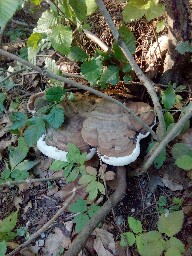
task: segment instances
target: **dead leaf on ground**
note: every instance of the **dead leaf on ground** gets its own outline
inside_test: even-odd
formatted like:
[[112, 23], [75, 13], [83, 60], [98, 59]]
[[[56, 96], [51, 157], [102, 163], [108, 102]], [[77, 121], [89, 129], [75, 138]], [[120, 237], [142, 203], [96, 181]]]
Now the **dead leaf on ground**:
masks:
[[172, 191], [174, 191], [183, 190], [183, 186], [174, 182], [170, 180], [168, 176], [165, 175], [162, 179], [163, 184]]

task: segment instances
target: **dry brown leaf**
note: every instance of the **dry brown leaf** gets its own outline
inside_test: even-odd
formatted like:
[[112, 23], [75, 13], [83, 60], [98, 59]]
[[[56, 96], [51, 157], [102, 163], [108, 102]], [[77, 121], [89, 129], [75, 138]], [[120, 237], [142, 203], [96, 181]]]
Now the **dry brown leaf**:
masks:
[[56, 227], [54, 230], [54, 233], [55, 234], [51, 233], [46, 240], [45, 245], [45, 247], [43, 249], [44, 256], [56, 256], [59, 252], [61, 248], [63, 248], [67, 249], [69, 246], [71, 242], [70, 243], [70, 238], [65, 236], [60, 229]]
[[162, 179], [163, 184], [172, 191], [174, 191], [183, 190], [183, 186], [172, 181], [166, 176], [165, 175]]
[[116, 174], [112, 171], [107, 171], [105, 174], [105, 180], [107, 181], [116, 179], [115, 178]]
[[13, 202], [15, 206], [17, 209], [18, 211], [21, 207], [20, 204], [22, 204], [22, 198], [20, 197], [15, 196]]
[[86, 172], [91, 175], [95, 175], [96, 177], [97, 173], [97, 169], [91, 166], [87, 166], [86, 168]]

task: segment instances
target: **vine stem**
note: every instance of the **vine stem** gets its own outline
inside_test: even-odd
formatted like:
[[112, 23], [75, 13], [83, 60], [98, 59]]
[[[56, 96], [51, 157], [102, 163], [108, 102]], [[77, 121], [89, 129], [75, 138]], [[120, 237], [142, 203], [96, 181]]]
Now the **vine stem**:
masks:
[[29, 67], [37, 71], [42, 75], [59, 81], [70, 84], [70, 85], [82, 90], [91, 92], [92, 93], [107, 100], [115, 103], [121, 107], [132, 116], [135, 120], [137, 122], [140, 124], [150, 132], [155, 140], [159, 141], [159, 139], [155, 132], [143, 121], [130, 109], [125, 106], [124, 104], [117, 100], [101, 92], [96, 90], [91, 87], [81, 84], [69, 79], [52, 73], [45, 69], [39, 68], [41, 67], [36, 66], [29, 62], [15, 55], [1, 49], [0, 50], [0, 55], [3, 55], [9, 58], [17, 61], [24, 65]]
[[163, 138], [166, 130], [164, 118], [163, 117], [163, 112], [158, 98], [155, 89], [154, 83], [150, 80], [146, 76], [137, 64], [134, 59], [132, 55], [123, 41], [118, 31], [113, 22], [111, 17], [104, 4], [102, 0], [96, 0], [97, 4], [109, 27], [114, 37], [117, 41], [121, 49], [138, 77], [140, 81], [146, 88], [153, 102], [155, 111], [156, 111], [159, 121], [160, 134]]

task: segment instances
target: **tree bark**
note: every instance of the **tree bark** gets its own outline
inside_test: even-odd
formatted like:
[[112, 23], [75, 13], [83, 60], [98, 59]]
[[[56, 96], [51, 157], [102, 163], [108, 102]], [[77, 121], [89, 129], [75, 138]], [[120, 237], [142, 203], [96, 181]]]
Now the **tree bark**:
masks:
[[191, 0], [165, 0], [165, 5], [168, 17], [168, 39], [169, 37], [168, 50], [164, 64], [164, 72], [162, 76], [161, 83], [168, 84], [169, 82], [178, 84], [180, 83], [183, 75], [183, 71], [185, 71], [186, 67], [189, 62], [190, 58], [190, 54], [180, 55], [176, 49], [175, 49], [178, 43], [182, 41], [187, 41], [191, 42], [191, 20], [190, 13], [191, 15], [190, 8]]

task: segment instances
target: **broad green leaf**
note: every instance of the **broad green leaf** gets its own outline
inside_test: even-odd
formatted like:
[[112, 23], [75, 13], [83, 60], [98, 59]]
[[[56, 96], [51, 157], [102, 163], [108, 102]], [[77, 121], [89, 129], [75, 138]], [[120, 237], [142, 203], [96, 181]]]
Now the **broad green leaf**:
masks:
[[123, 11], [123, 18], [125, 22], [130, 22], [134, 20], [136, 20], [142, 18], [143, 14], [144, 16], [146, 12], [147, 11], [145, 6], [146, 2], [145, 0], [133, 0], [129, 1]]
[[120, 245], [124, 247], [131, 246], [134, 244], [136, 239], [135, 238], [134, 234], [131, 232], [125, 232], [122, 234], [121, 235]]
[[77, 147], [77, 146], [71, 143], [68, 143], [67, 148], [68, 146], [68, 150], [67, 159], [69, 162], [72, 162], [82, 165], [84, 164], [86, 158], [86, 154], [84, 153], [81, 154], [80, 150]]
[[69, 53], [68, 54], [68, 58], [73, 61], [80, 62], [81, 62], [85, 61], [88, 57], [88, 56], [80, 47], [76, 46], [72, 46]]
[[165, 21], [163, 20], [161, 20], [157, 22], [156, 27], [156, 32], [159, 33], [163, 31], [165, 27]]
[[4, 105], [3, 104], [6, 98], [5, 94], [4, 93], [0, 93], [0, 113], [4, 111], [5, 109]]
[[86, 190], [89, 194], [89, 199], [92, 200], [93, 200], [97, 197], [98, 193], [98, 186], [97, 181], [93, 181], [91, 182], [87, 185]]
[[100, 182], [98, 180], [97, 184], [98, 190], [103, 194], [105, 194], [105, 189], [104, 185]]
[[78, 20], [82, 22], [83, 21], [86, 19], [87, 12], [87, 8], [86, 1], [84, 0], [69, 0], [69, 3], [75, 13], [76, 16]]
[[80, 214], [76, 216], [75, 216], [73, 220], [76, 224], [75, 227], [75, 232], [78, 233], [81, 231], [88, 222], [89, 220], [89, 218], [87, 214]]
[[10, 169], [6, 168], [0, 173], [2, 174], [0, 174], [2, 179], [5, 180], [6, 180], [10, 177], [11, 171]]
[[62, 54], [66, 55], [69, 53], [72, 41], [72, 31], [70, 27], [66, 26], [64, 26], [60, 24], [61, 25], [59, 25], [52, 27], [51, 40], [52, 45], [55, 50]]
[[185, 251], [185, 246], [182, 241], [174, 237], [171, 237], [166, 243], [166, 250], [171, 249], [169, 248], [174, 248], [178, 250], [179, 252], [183, 254]]
[[26, 144], [30, 147], [34, 146], [39, 138], [46, 132], [45, 127], [45, 123], [42, 117], [34, 117], [30, 119], [28, 123], [30, 124], [28, 126], [24, 133], [24, 136]]
[[112, 66], [108, 66], [103, 72], [100, 79], [100, 83], [102, 87], [102, 88], [106, 88], [108, 83], [109, 84], [116, 85], [119, 81], [119, 68], [118, 66], [110, 65]]
[[68, 183], [69, 183], [76, 180], [79, 174], [79, 169], [80, 168], [76, 167], [72, 169], [66, 180]]
[[164, 13], [165, 9], [164, 5], [155, 0], [150, 0], [149, 2], [150, 4], [149, 9], [147, 11], [145, 15], [147, 20], [150, 21], [155, 18], [159, 17]]
[[167, 111], [164, 115], [164, 120], [166, 125], [166, 129], [170, 124], [174, 123], [174, 119], [172, 114], [171, 113]]
[[99, 57], [95, 58], [93, 58], [85, 62], [81, 65], [81, 72], [84, 77], [92, 84], [96, 83], [102, 73], [102, 67], [103, 69], [101, 58]]
[[9, 160], [11, 168], [12, 169], [13, 169], [22, 161], [23, 161], [25, 157], [26, 157], [29, 150], [28, 146], [27, 146], [25, 141], [23, 137], [20, 137], [18, 140], [18, 145], [17, 147], [13, 147], [10, 149]]
[[13, 240], [17, 235], [15, 232], [0, 232], [0, 241], [4, 241], [3, 240], [7, 242], [10, 242], [8, 241], [12, 242]]
[[166, 196], [160, 196], [158, 201], [157, 202], [158, 206], [161, 207], [166, 207], [167, 203], [167, 199]]
[[14, 130], [19, 129], [25, 126], [27, 122], [28, 118], [26, 114], [24, 113], [19, 112], [15, 112], [11, 115], [10, 119], [13, 124], [9, 127], [9, 130]]
[[93, 205], [90, 205], [87, 212], [90, 218], [92, 218], [92, 216], [94, 216], [98, 211], [101, 207], [95, 204], [91, 204]]
[[49, 169], [49, 170], [54, 171], [59, 171], [63, 169], [65, 166], [66, 168], [66, 164], [68, 163], [59, 160], [55, 160], [51, 165]]
[[30, 37], [29, 37], [27, 41], [27, 46], [29, 47], [33, 47], [31, 48], [37, 49], [39, 41], [42, 39], [42, 34], [40, 33], [35, 33], [37, 32], [33, 33], [32, 33]]
[[94, 0], [85, 0], [87, 8], [87, 15], [90, 15], [96, 11], [97, 7], [96, 1]]
[[2, 30], [3, 28], [6, 24], [12, 17], [18, 8], [20, 4], [20, 0], [13, 0], [15, 1], [9, 0], [0, 0], [0, 26]]
[[58, 23], [58, 17], [53, 15], [55, 14], [54, 13], [48, 10], [44, 12], [43, 12], [42, 16], [39, 19], [37, 23], [37, 27], [32, 31], [39, 33], [44, 33], [49, 35], [52, 31], [51, 29], [52, 27], [57, 25]]
[[85, 212], [87, 211], [87, 204], [85, 200], [81, 199], [77, 199], [75, 203], [74, 203], [69, 206], [69, 210], [74, 213]]
[[160, 233], [157, 231], [150, 231], [146, 233], [140, 234], [137, 236], [136, 237], [136, 243], [138, 251], [139, 252], [141, 256], [161, 256], [163, 251], [164, 251], [165, 246], [165, 242], [162, 237]]
[[7, 233], [12, 231], [15, 227], [17, 222], [18, 216], [17, 210], [16, 212], [12, 212], [9, 216], [3, 219], [0, 223], [0, 232], [4, 232]]
[[3, 242], [0, 242], [0, 254], [1, 256], [5, 256], [7, 249], [7, 245], [5, 241], [1, 241]]
[[70, 161], [67, 166], [65, 168], [63, 174], [64, 177], [67, 178], [73, 168], [74, 164], [73, 162], [71, 163]]
[[59, 107], [53, 106], [49, 114], [45, 116], [45, 120], [49, 123], [50, 126], [56, 129], [57, 129], [63, 124], [64, 120], [64, 112], [63, 108]]
[[165, 252], [165, 256], [182, 256], [183, 254], [182, 255], [177, 247], [175, 248], [176, 247], [172, 247], [170, 248]]
[[183, 169], [186, 170], [192, 170], [192, 157], [191, 157], [188, 155], [183, 155], [179, 157], [175, 160], [177, 161], [175, 162], [178, 167]]
[[36, 161], [31, 161], [26, 160], [22, 161], [22, 162], [18, 164], [16, 168], [21, 171], [27, 171], [31, 169], [40, 162]]
[[142, 226], [141, 222], [133, 217], [128, 217], [128, 223], [130, 228], [135, 234], [142, 233]]
[[46, 58], [45, 59], [45, 68], [51, 72], [55, 74], [60, 74], [60, 69], [59, 71], [57, 64], [56, 66], [56, 61], [55, 60], [48, 57]]
[[165, 214], [163, 214], [159, 217], [158, 224], [157, 223], [158, 227], [159, 232], [160, 232], [167, 235], [167, 236], [171, 237], [178, 233], [182, 228], [184, 219], [184, 216], [183, 211], [174, 211], [176, 212], [171, 212], [166, 218]]
[[192, 157], [192, 151], [187, 144], [183, 143], [178, 143], [174, 144], [171, 150], [172, 156], [175, 158], [173, 159], [177, 159], [179, 157], [184, 155], [188, 155]]
[[54, 102], [59, 103], [62, 101], [64, 96], [66, 92], [64, 88], [60, 86], [55, 86], [51, 87], [47, 89], [46, 90], [46, 99], [51, 102], [54, 103]]
[[28, 178], [29, 176], [29, 175], [28, 171], [24, 171], [19, 169], [14, 169], [11, 174], [11, 177], [16, 180], [24, 180]]
[[78, 182], [78, 183], [82, 185], [86, 185], [90, 183], [91, 182], [96, 180], [96, 176], [92, 175], [84, 175], [82, 176], [81, 176]]
[[192, 52], [192, 45], [188, 42], [190, 41], [186, 41], [178, 43], [178, 46], [177, 44], [176, 49], [180, 54], [184, 54], [188, 52]]
[[167, 89], [164, 92], [162, 96], [162, 102], [166, 110], [170, 110], [174, 105], [176, 100], [175, 90], [173, 89], [172, 85], [169, 85]]

